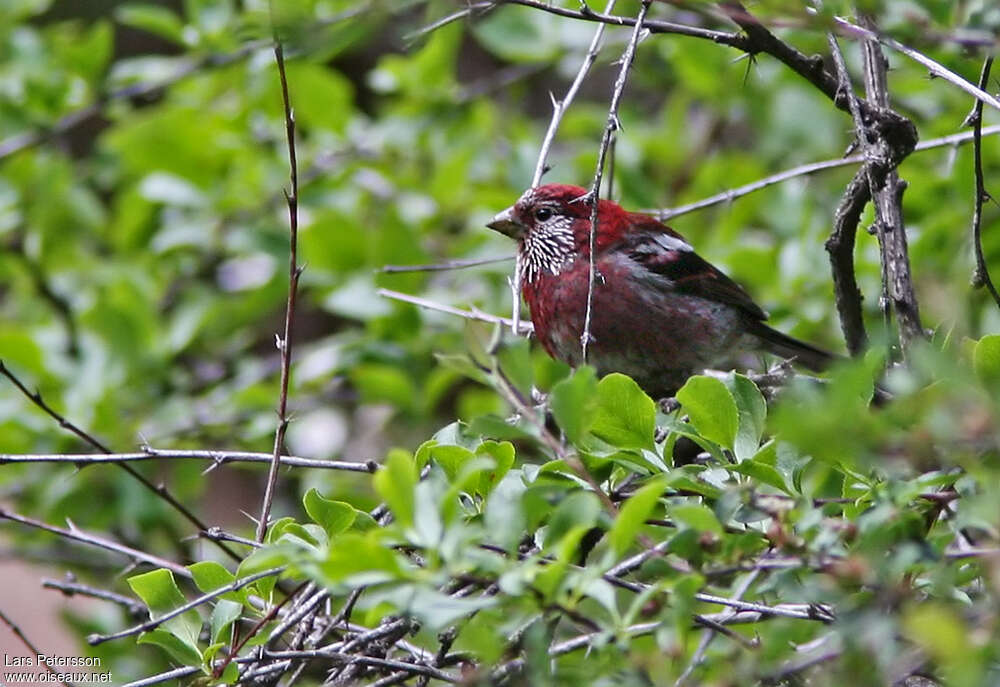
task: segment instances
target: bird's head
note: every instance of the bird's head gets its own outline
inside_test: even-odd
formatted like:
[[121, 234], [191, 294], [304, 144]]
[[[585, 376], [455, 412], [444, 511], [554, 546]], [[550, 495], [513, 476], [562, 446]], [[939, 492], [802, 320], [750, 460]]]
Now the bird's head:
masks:
[[[517, 240], [525, 268], [525, 279], [531, 281], [540, 273], [558, 274], [565, 266], [577, 258], [589, 256], [589, 236], [592, 207], [585, 188], [571, 185], [548, 184], [526, 190], [515, 204], [496, 215], [486, 226]], [[608, 200], [600, 200], [598, 208], [598, 226], [597, 247], [598, 251], [621, 236], [628, 226], [628, 214], [617, 204]]]

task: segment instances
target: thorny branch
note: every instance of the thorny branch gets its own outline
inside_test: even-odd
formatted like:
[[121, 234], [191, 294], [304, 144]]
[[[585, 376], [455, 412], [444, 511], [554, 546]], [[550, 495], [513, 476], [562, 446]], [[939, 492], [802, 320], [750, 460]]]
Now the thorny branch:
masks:
[[281, 453], [289, 421], [287, 410], [292, 348], [292, 331], [294, 322], [298, 282], [302, 269], [298, 264], [297, 252], [298, 244], [298, 174], [295, 141], [295, 119], [290, 100], [282, 44], [275, 32], [274, 41], [274, 54], [279, 76], [284, 113], [289, 163], [290, 188], [285, 192], [288, 207], [289, 225], [289, 283], [283, 335], [276, 340], [280, 356], [280, 387], [277, 413], [278, 424], [275, 432], [272, 461], [268, 476], [259, 519], [257, 525], [256, 540], [263, 543], [267, 528], [281, 459]]
[[596, 262], [596, 239], [598, 231], [598, 214], [601, 186], [607, 153], [612, 140], [616, 133], [621, 127], [618, 113], [628, 75], [632, 65], [639, 40], [643, 34], [643, 22], [653, 0], [642, 0], [632, 33], [620, 61], [620, 69], [613, 88], [606, 125], [598, 151], [598, 158], [594, 178], [587, 196], [579, 202], [587, 202], [591, 205], [589, 239], [589, 261], [587, 298], [583, 330], [581, 336], [582, 359], [585, 364], [588, 359], [588, 349], [591, 339], [591, 326], [594, 289], [597, 277]]
[[[869, 180], [876, 213], [876, 230], [882, 252], [883, 275], [884, 287], [898, 322], [900, 341], [904, 355], [912, 342], [924, 337], [910, 269], [907, 240], [902, 207], [902, 196], [906, 186], [896, 170], [902, 155], [908, 155], [912, 149], [897, 149], [884, 134], [875, 141], [868, 140], [868, 131], [858, 130], [860, 144], [871, 146], [872, 157], [879, 163], [869, 165], [871, 172]], [[881, 112], [890, 111], [887, 83], [888, 63], [877, 41], [870, 39], [864, 42], [863, 47], [866, 93], [869, 101]], [[916, 128], [907, 121], [915, 140]]]
[[0, 520], [8, 520], [49, 532], [63, 538], [117, 553], [135, 561], [145, 562], [157, 567], [166, 568], [183, 577], [191, 577], [191, 573], [187, 568], [167, 559], [102, 538], [80, 530], [70, 523], [70, 529], [64, 529], [0, 508]]
[[[982, 126], [983, 112], [983, 101], [978, 98], [967, 120], [973, 126], [973, 146], [975, 185], [975, 194], [973, 218], [973, 243], [975, 258], [975, 267], [973, 275], [973, 285], [977, 287], [985, 287], [993, 298], [995, 303], [1000, 307], [1000, 296], [991, 278], [982, 246], [981, 228], [983, 205], [990, 197], [985, 187], [984, 174], [982, 164], [982, 137], [984, 133]], [[989, 55], [984, 62], [979, 79], [979, 88], [984, 89], [988, 82], [994, 57]]]
[[[103, 454], [113, 453], [105, 444], [67, 419], [51, 407], [38, 391], [31, 392], [19, 378], [0, 360], [0, 375], [4, 376], [24, 395], [36, 406], [57, 422], [60, 427], [70, 432]], [[189, 509], [174, 497], [164, 484], [155, 485], [139, 472], [129, 465], [119, 462], [118, 465], [145, 487], [169, 504], [199, 530], [204, 530], [209, 527]], [[215, 542], [231, 559], [239, 561], [240, 557], [223, 543]]]
[[[82, 454], [0, 454], [0, 465], [22, 463], [71, 463], [81, 467], [90, 464], [138, 462], [162, 459], [189, 459], [210, 461], [213, 465], [209, 469], [228, 463], [269, 463], [274, 459], [271, 453], [212, 450], [158, 449], [150, 447], [143, 447], [143, 451], [134, 453]], [[281, 464], [287, 467], [295, 467], [339, 470], [372, 473], [378, 468], [374, 461], [362, 462], [337, 461], [282, 455]]]

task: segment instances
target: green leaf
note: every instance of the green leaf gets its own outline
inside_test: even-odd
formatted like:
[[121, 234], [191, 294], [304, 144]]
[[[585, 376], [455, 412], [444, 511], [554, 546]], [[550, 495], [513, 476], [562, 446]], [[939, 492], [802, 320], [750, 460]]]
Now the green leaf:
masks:
[[976, 344], [973, 353], [974, 370], [980, 379], [988, 383], [1000, 383], [1000, 335], [994, 335], [983, 336]]
[[211, 641], [216, 642], [227, 642], [229, 638], [225, 634], [236, 620], [238, 620], [243, 610], [243, 604], [229, 600], [221, 599], [215, 606], [212, 612], [210, 620], [211, 634]]
[[345, 582], [355, 585], [369, 585], [395, 580], [402, 576], [403, 569], [397, 554], [377, 539], [377, 530], [365, 534], [345, 533], [332, 543], [326, 559], [318, 564], [317, 569], [322, 579], [329, 584]]
[[695, 376], [690, 378], [676, 394], [676, 398], [690, 418], [690, 422], [702, 436], [732, 450], [738, 427], [739, 419], [737, 407], [733, 395], [719, 379], [705, 376]]
[[654, 478], [630, 497], [621, 508], [609, 533], [609, 542], [615, 555], [620, 557], [633, 543], [640, 529], [656, 505], [666, 486], [662, 479]]
[[417, 481], [417, 474], [413, 460], [407, 452], [399, 449], [395, 449], [389, 452], [385, 464], [374, 474], [373, 483], [377, 493], [388, 505], [398, 523], [405, 528], [411, 527], [414, 519], [414, 493]]
[[477, 490], [482, 496], [487, 496], [504, 477], [513, 465], [515, 460], [515, 447], [509, 442], [484, 441], [476, 450], [476, 456], [488, 456], [494, 460], [495, 466], [491, 469], [485, 470], [481, 473]]
[[165, 650], [177, 661], [183, 665], [190, 666], [199, 666], [202, 662], [202, 657], [196, 646], [184, 641], [161, 625], [161, 627], [142, 634], [136, 641], [137, 644], [150, 644], [158, 646]]
[[597, 408], [591, 431], [600, 438], [618, 448], [629, 449], [654, 449], [656, 404], [630, 377], [617, 373], [612, 373], [601, 379], [597, 386]]
[[722, 526], [711, 509], [704, 505], [690, 503], [671, 506], [669, 510], [670, 516], [679, 523], [700, 532], [709, 532], [719, 535], [723, 534]]
[[[202, 561], [187, 566], [193, 576], [195, 584], [202, 593], [208, 593], [230, 584], [236, 580], [235, 576], [219, 563], [214, 561]], [[217, 598], [243, 603], [246, 599], [239, 595], [243, 590], [235, 592], [228, 592]]]
[[519, 62], [543, 61], [553, 59], [560, 49], [560, 41], [554, 39], [558, 34], [551, 20], [542, 13], [524, 11], [524, 8], [500, 7], [488, 17], [474, 25], [474, 33], [486, 49], [504, 60]]
[[569, 440], [575, 444], [580, 443], [589, 431], [597, 412], [597, 402], [596, 398], [597, 384], [594, 368], [584, 366], [575, 371], [570, 377], [553, 386], [549, 399], [549, 406], [556, 421]]
[[320, 494], [317, 489], [311, 488], [303, 498], [303, 504], [307, 513], [312, 520], [323, 527], [330, 538], [345, 531], [351, 527], [356, 517], [356, 510], [348, 503], [327, 499]]
[[577, 527], [589, 528], [595, 524], [601, 509], [598, 499], [592, 492], [580, 490], [569, 494], [558, 506], [550, 519], [545, 537], [545, 548], [551, 549], [558, 544], [560, 540], [572, 530]]
[[461, 446], [453, 445], [435, 445], [429, 449], [429, 454], [436, 464], [437, 464], [444, 470], [445, 474], [450, 482], [454, 482], [461, 471], [463, 465], [474, 458], [475, 454], [471, 451]]
[[140, 29], [179, 44], [183, 44], [183, 22], [175, 13], [165, 7], [149, 4], [130, 4], [116, 8], [115, 13], [116, 20], [122, 24]]
[[[150, 572], [130, 577], [127, 581], [132, 590], [149, 607], [151, 618], [155, 619], [186, 604], [187, 600], [178, 587], [170, 570], [161, 568]], [[162, 630], [172, 635], [197, 653], [198, 640], [202, 624], [197, 611], [189, 610], [176, 617], [172, 618], [161, 625]]]
[[752, 459], [750, 459], [736, 465], [727, 466], [730, 470], [746, 475], [755, 479], [759, 482], [772, 486], [788, 494], [792, 494], [783, 477], [774, 467]]
[[741, 461], [753, 456], [757, 453], [765, 427], [767, 409], [765, 399], [756, 386], [748, 377], [733, 372], [727, 378], [725, 383], [734, 398], [738, 412], [738, 429], [733, 448], [737, 460]]

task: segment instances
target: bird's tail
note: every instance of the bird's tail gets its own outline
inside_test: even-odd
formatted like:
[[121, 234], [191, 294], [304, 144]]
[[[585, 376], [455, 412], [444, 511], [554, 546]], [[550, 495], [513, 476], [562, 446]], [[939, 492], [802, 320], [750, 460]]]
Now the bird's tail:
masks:
[[779, 356], [792, 359], [813, 371], [822, 371], [828, 367], [837, 360], [837, 356], [787, 335], [774, 329], [759, 321], [754, 321], [748, 325], [748, 331], [760, 339], [765, 350]]

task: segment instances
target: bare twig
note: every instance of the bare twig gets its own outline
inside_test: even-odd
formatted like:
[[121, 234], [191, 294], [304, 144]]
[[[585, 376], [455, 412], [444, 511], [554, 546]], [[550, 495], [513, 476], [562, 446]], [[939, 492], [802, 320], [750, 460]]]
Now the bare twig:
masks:
[[280, 81], [284, 112], [289, 164], [290, 187], [285, 193], [288, 207], [289, 225], [289, 282], [283, 336], [277, 339], [281, 362], [279, 399], [277, 412], [278, 424], [275, 432], [272, 461], [268, 476], [255, 538], [262, 543], [267, 529], [281, 458], [281, 452], [289, 421], [287, 409], [292, 347], [292, 330], [294, 321], [298, 281], [302, 271], [297, 260], [298, 210], [298, 174], [295, 141], [295, 117], [290, 101], [282, 44], [275, 32], [274, 41], [274, 53]]
[[579, 11], [567, 9], [539, 0], [497, 0], [497, 4], [516, 4], [569, 18], [618, 26], [640, 26], [651, 33], [662, 34], [672, 34], [705, 39], [721, 44], [746, 50], [751, 45], [745, 37], [735, 33], [719, 31], [665, 21], [605, 14], [596, 12], [589, 8]]
[[[43, 656], [44, 652], [40, 651], [29, 639], [24, 633], [19, 626], [15, 623], [0, 609], [0, 621], [7, 625], [8, 627], [29, 651], [32, 658]], [[49, 663], [40, 659], [39, 661], [56, 680], [65, 687], [71, 687]], [[4, 665], [8, 665], [6, 653]]]
[[[376, 292], [379, 296], [409, 303], [420, 307], [461, 317], [466, 319], [480, 321], [512, 327], [514, 323], [512, 319], [486, 313], [476, 310], [465, 310], [437, 303], [426, 299], [396, 291], [380, 288]], [[517, 333], [526, 334], [532, 331], [531, 323], [521, 322]]]
[[[983, 204], [990, 196], [986, 190], [982, 162], [982, 137], [983, 101], [978, 98], [968, 119], [973, 127], [973, 147], [975, 182], [975, 195], [973, 219], [973, 243], [975, 258], [975, 267], [973, 275], [973, 285], [977, 287], [985, 287], [993, 298], [995, 303], [1000, 307], [1000, 296], [990, 276], [982, 246], [981, 228]], [[979, 88], [984, 89], [987, 85], [994, 57], [991, 55], [985, 59], [979, 79]]]
[[385, 265], [378, 269], [379, 272], [388, 274], [397, 273], [442, 271], [462, 269], [483, 265], [509, 261], [514, 259], [514, 256], [503, 256], [501, 257], [470, 259], [461, 259], [451, 260], [439, 263], [416, 265]]
[[863, 38], [867, 43], [880, 43], [897, 51], [924, 66], [935, 76], [943, 79], [951, 83], [980, 101], [1000, 110], [1000, 101], [984, 90], [984, 86], [976, 86], [932, 59], [890, 37], [882, 35], [870, 25], [863, 21], [861, 27], [837, 16], [835, 20], [839, 27], [847, 33]]
[[428, 34], [456, 21], [475, 15], [476, 13], [485, 14], [495, 7], [497, 3], [490, 1], [486, 1], [470, 4], [466, 7], [431, 23], [403, 36], [403, 40], [409, 42]]
[[[744, 185], [724, 191], [694, 202], [670, 208], [657, 209], [645, 211], [662, 221], [667, 221], [676, 217], [724, 203], [728, 203], [742, 197], [776, 184], [825, 170], [854, 165], [866, 161], [863, 153], [843, 157], [809, 163], [784, 170]], [[949, 146], [955, 146], [974, 141], [974, 132], [964, 132], [922, 141], [915, 146], [914, 152], [929, 150]], [[1000, 134], [1000, 125], [994, 125], [982, 129], [982, 137]]]
[[[541, 145], [535, 169], [530, 186], [534, 187], [538, 186], [547, 169], [547, 157], [564, 114], [574, 99], [585, 78], [597, 57], [603, 37], [605, 24], [601, 23], [594, 34], [583, 61], [572, 83], [561, 101], [552, 96], [553, 113]], [[515, 262], [514, 273], [510, 281], [512, 304], [511, 331], [516, 335], [520, 332], [521, 298], [521, 280], [522, 270], [521, 257], [518, 252]], [[611, 12], [617, 0], [609, 0], [604, 13]]]
[[[127, 453], [93, 454], [0, 454], [0, 465], [19, 463], [70, 463], [80, 466], [93, 464], [138, 462], [162, 459], [190, 459], [210, 461], [218, 465], [229, 463], [270, 463], [273, 459], [273, 454], [267, 453], [233, 451], [156, 449], [150, 447], [141, 452]], [[378, 466], [372, 461], [365, 462], [332, 461], [283, 455], [280, 462], [283, 466], [351, 471], [373, 473]]]
[[123, 687], [147, 687], [172, 680], [180, 680], [181, 678], [196, 674], [201, 672], [201, 666], [191, 666], [178, 668], [145, 678], [125, 684]]
[[643, 22], [651, 4], [651, 0], [642, 0], [632, 33], [620, 61], [620, 69], [613, 88], [606, 125], [598, 151], [598, 158], [594, 178], [587, 196], [579, 202], [589, 202], [591, 207], [589, 238], [589, 261], [587, 298], [583, 329], [581, 336], [582, 359], [585, 364], [588, 359], [588, 350], [591, 337], [591, 327], [594, 289], [597, 277], [596, 264], [596, 239], [598, 231], [598, 215], [601, 186], [608, 149], [615, 134], [621, 127], [618, 112], [629, 72], [633, 62], [638, 43], [643, 32]]
[[111, 602], [125, 607], [131, 616], [135, 616], [146, 613], [145, 605], [133, 598], [102, 589], [83, 584], [71, 579], [62, 580], [42, 579], [43, 588], [59, 590], [67, 597], [78, 595], [85, 596]]
[[[723, 624], [725, 620], [738, 614], [738, 610], [728, 609], [718, 621], [702, 618], [702, 623], [710, 623], [703, 631], [696, 649], [684, 670], [674, 683], [674, 687], [681, 687], [701, 662], [716, 633], [725, 629]], [[746, 592], [760, 574], [760, 570], [754, 570], [739, 583], [734, 591], [733, 598], [739, 600]], [[737, 635], [741, 640], [746, 641], [741, 635]], [[698, 616], [695, 616], [697, 622]]]
[[324, 658], [347, 664], [363, 665], [406, 672], [413, 676], [424, 675], [446, 682], [456, 684], [460, 682], [459, 678], [436, 668], [415, 663], [356, 654], [336, 649], [321, 648], [312, 650], [264, 652], [264, 657], [274, 659]]
[[191, 577], [190, 570], [174, 562], [88, 533], [78, 529], [71, 523], [70, 529], [59, 528], [37, 520], [0, 508], [0, 519], [5, 519], [52, 533], [63, 538], [111, 551], [127, 557], [133, 560], [145, 562], [155, 566], [169, 569], [174, 573], [187, 578]]
[[[538, 186], [547, 169], [547, 160], [548, 154], [562, 120], [564, 114], [576, 96], [585, 78], [596, 59], [600, 49], [606, 24], [601, 23], [598, 27], [585, 54], [584, 59], [572, 83], [561, 100], [552, 99], [553, 111], [551, 119], [540, 148], [535, 170], [531, 182], [531, 187]], [[617, 0], [609, 0], [603, 13], [607, 14], [612, 11]]]
[[[102, 442], [89, 433], [83, 430], [56, 411], [47, 403], [38, 391], [31, 392], [17, 376], [0, 360], [0, 373], [12, 382], [31, 402], [57, 422], [60, 427], [72, 433], [88, 444], [104, 454], [112, 454], [111, 450]], [[174, 497], [164, 484], [155, 485], [139, 472], [127, 464], [119, 462], [118, 465], [145, 487], [168, 503], [200, 531], [209, 527], [189, 509]], [[218, 547], [235, 561], [241, 560], [239, 556], [221, 542], [217, 542]]]
[[262, 578], [279, 575], [285, 570], [283, 566], [262, 571], [236, 580], [228, 584], [218, 588], [174, 609], [148, 621], [112, 634], [104, 635], [95, 634], [88, 636], [87, 641], [92, 647], [108, 641], [146, 632], [207, 602], [224, 594], [238, 590]]

